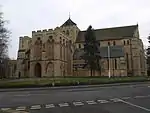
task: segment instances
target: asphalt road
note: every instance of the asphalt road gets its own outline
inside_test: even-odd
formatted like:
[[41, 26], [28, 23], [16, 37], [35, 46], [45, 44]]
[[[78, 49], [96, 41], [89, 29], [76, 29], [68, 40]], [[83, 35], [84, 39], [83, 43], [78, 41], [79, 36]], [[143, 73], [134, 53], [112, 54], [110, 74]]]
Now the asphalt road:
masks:
[[148, 83], [144, 84], [128, 85], [120, 86], [98, 87], [79, 88], [75, 88], [54, 90], [42, 90], [26, 91], [22, 91], [0, 92], [0, 109], [5, 111], [6, 110], [15, 109], [13, 110], [22, 111], [27, 111], [30, 113], [149, 113], [150, 111], [150, 83]]

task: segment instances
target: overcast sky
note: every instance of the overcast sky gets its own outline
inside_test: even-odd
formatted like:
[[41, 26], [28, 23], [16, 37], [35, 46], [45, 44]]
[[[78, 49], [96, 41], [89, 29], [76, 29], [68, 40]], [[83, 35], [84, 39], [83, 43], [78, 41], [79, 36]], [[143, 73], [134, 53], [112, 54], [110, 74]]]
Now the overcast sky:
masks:
[[35, 30], [49, 28], [54, 28], [61, 25], [62, 24], [67, 20], [69, 16], [69, 11], [71, 15], [71, 19], [77, 24], [80, 29], [81, 30], [85, 30], [90, 24], [92, 25], [94, 29], [101, 28], [111, 27], [116, 26], [133, 25], [138, 23], [139, 25], [140, 35], [145, 45], [148, 45], [146, 37], [149, 35], [150, 31], [150, 0], [0, 0], [1, 9], [4, 13], [4, 16], [5, 20], [9, 20], [9, 24], [7, 25], [11, 31], [12, 32], [11, 36], [11, 40], [9, 50], [9, 55], [12, 59], [17, 57], [18, 43], [19, 36], [23, 36], [26, 35], [31, 36], [32, 31]]

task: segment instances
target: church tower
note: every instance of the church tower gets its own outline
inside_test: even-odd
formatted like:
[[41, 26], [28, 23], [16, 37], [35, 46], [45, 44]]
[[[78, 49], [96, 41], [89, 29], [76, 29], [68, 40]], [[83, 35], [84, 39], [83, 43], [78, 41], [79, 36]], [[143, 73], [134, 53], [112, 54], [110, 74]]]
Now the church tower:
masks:
[[63, 34], [68, 37], [69, 41], [67, 44], [66, 49], [67, 47], [67, 53], [66, 51], [67, 57], [67, 68], [68, 72], [67, 70], [68, 75], [73, 75], [73, 55], [75, 48], [75, 42], [79, 32], [80, 31], [76, 24], [77, 23], [75, 23], [70, 19], [70, 15], [69, 18], [66, 22], [65, 20], [65, 23], [60, 26], [60, 29]]
[[70, 18], [70, 15], [69, 18], [65, 23], [60, 26], [61, 29], [63, 33], [69, 37], [72, 43], [75, 43], [76, 39], [77, 36], [79, 31], [80, 31], [78, 27], [77, 28], [77, 24], [73, 22]]

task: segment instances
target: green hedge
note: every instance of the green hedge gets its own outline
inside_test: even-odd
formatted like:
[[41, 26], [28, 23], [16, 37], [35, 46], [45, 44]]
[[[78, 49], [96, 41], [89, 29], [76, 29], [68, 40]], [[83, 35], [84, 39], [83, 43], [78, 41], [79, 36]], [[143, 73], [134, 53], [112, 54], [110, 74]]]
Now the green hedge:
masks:
[[149, 81], [149, 78], [147, 77], [114, 77], [110, 78], [106, 77], [79, 77], [81, 78], [73, 77], [69, 77], [65, 78], [41, 78], [35, 79], [37, 78], [33, 79], [23, 79], [14, 81], [12, 80], [8, 80], [0, 81], [0, 88], [23, 88], [40, 87], [44, 87], [49, 86], [49, 87], [53, 86], [53, 82], [55, 85], [56, 86], [68, 86], [83, 85], [87, 85], [102, 84], [119, 83], [136, 82], [140, 82]]

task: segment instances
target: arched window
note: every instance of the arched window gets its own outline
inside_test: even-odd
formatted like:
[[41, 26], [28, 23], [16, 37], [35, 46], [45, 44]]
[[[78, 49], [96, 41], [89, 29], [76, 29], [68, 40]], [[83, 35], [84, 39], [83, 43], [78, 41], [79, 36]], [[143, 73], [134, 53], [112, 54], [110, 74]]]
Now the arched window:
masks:
[[52, 39], [52, 44], [54, 44], [54, 39]]
[[124, 39], [124, 46], [126, 44]]
[[114, 65], [116, 66], [114, 66], [116, 70], [117, 68], [117, 59], [114, 60]]
[[60, 58], [62, 61], [62, 45], [60, 45]]
[[42, 54], [42, 42], [39, 37], [35, 42], [34, 47], [34, 57], [39, 58], [37, 59], [41, 58]]
[[54, 36], [49, 36], [50, 41], [53, 37]]
[[131, 44], [130, 43], [129, 39], [128, 41], [127, 39], [127, 45]]
[[63, 39], [63, 43], [65, 43], [65, 39]]
[[72, 41], [70, 40], [69, 39], [69, 43], [72, 44]]
[[69, 30], [67, 30], [66, 34], [69, 35]]
[[113, 45], [116, 45], [115, 41], [113, 41]]
[[81, 48], [81, 44], [79, 44], [79, 48]]
[[64, 44], [63, 49], [63, 60], [65, 60], [65, 55], [66, 57], [65, 53], [66, 55], [66, 49]]
[[38, 37], [37, 40], [40, 40], [40, 37]]
[[50, 41], [50, 39], [48, 39], [45, 46], [46, 50], [46, 55], [48, 59], [53, 59], [54, 53], [54, 46], [53, 48], [54, 44], [53, 40]]
[[30, 61], [28, 61], [28, 71], [30, 68]]
[[43, 45], [43, 49], [45, 49], [45, 42]]
[[126, 57], [127, 69], [129, 69], [129, 58], [128, 53], [126, 53]]

